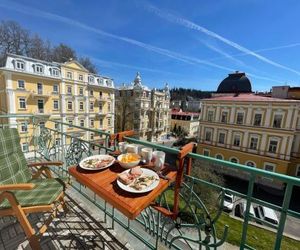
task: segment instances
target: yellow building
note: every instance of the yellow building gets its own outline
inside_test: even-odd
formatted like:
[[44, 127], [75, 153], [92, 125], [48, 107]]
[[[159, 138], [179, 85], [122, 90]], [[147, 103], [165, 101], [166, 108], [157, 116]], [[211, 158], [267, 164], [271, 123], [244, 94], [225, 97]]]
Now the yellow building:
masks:
[[[198, 153], [205, 155], [271, 171], [294, 176], [300, 176], [300, 114], [299, 110], [300, 104], [299, 100], [275, 98], [261, 96], [250, 93], [233, 94], [227, 93], [224, 95], [218, 92], [215, 97], [202, 100], [202, 108], [199, 133], [200, 139], [198, 146]], [[278, 183], [274, 183], [268, 179], [263, 179], [258, 181], [273, 187], [278, 187]], [[231, 175], [242, 177], [241, 173], [231, 171]]]
[[[52, 122], [46, 122], [50, 119], [68, 123], [74, 125], [104, 130], [108, 132], [114, 132], [114, 84], [112, 79], [107, 77], [92, 74], [76, 61], [69, 61], [63, 64], [47, 62], [26, 57], [9, 54], [6, 61], [6, 65], [0, 69], [0, 105], [2, 114], [9, 114], [13, 117], [9, 119], [9, 123], [18, 125], [21, 134], [29, 132], [28, 137], [31, 137], [32, 128], [27, 128], [27, 123], [26, 118], [16, 117], [22, 115], [36, 115], [40, 121], [40, 125], [58, 129], [59, 126]], [[62, 126], [63, 132], [75, 134], [89, 140], [97, 140], [98, 138], [92, 133], [80, 134], [78, 129], [66, 126]], [[22, 146], [25, 152], [34, 143], [23, 140]]]
[[199, 123], [200, 113], [192, 112], [185, 112], [172, 110], [171, 115], [171, 131], [175, 132], [176, 130], [181, 131], [182, 131], [187, 134], [188, 137], [197, 137], [199, 134]]

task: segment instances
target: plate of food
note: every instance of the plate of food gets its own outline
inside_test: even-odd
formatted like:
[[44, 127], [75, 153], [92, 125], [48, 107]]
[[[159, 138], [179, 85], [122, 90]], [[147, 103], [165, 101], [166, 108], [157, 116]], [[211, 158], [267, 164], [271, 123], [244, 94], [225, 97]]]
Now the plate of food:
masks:
[[109, 167], [115, 162], [115, 158], [109, 155], [93, 155], [82, 160], [79, 164], [80, 167], [86, 170], [99, 170], [104, 169]]
[[126, 191], [133, 193], [145, 193], [150, 191], [157, 187], [159, 183], [159, 176], [153, 171], [149, 169], [145, 168], [140, 168], [138, 165], [137, 167], [130, 169], [124, 171], [118, 175], [117, 183], [120, 188]]

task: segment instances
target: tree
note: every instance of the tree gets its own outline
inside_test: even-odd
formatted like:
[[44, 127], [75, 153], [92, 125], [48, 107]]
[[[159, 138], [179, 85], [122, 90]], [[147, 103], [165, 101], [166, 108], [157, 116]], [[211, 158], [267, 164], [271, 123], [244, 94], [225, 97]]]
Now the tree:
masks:
[[116, 110], [118, 110], [118, 112], [116, 115], [116, 132], [124, 131], [130, 129], [134, 129], [129, 125], [133, 125], [134, 121], [133, 123], [132, 118], [133, 110], [130, 104], [130, 97], [129, 99], [127, 95], [126, 97], [126, 91], [119, 90], [119, 95], [116, 101]]
[[0, 51], [1, 65], [3, 65], [7, 53], [11, 53], [19, 55], [26, 55], [30, 41], [30, 32], [24, 29], [17, 23], [13, 21], [2, 21], [0, 24]]
[[71, 59], [77, 59], [77, 57], [76, 53], [72, 48], [65, 44], [61, 43], [60, 44], [54, 47], [52, 51], [52, 57], [51, 55], [52, 61], [54, 61], [59, 63], [63, 63]]
[[27, 56], [30, 57], [37, 59], [48, 61], [50, 61], [52, 56], [52, 50], [50, 41], [45, 41], [36, 34], [30, 40], [29, 48], [28, 49]]
[[91, 58], [85, 57], [80, 57], [78, 61], [79, 61], [79, 63], [83, 66], [90, 72], [96, 74], [98, 73], [97, 70], [96, 66], [93, 63], [90, 59]]
[[[192, 171], [192, 176], [198, 178], [207, 182], [215, 184], [220, 186], [224, 186], [225, 181], [222, 175], [217, 173], [214, 169], [211, 163], [208, 162], [203, 160], [194, 160], [192, 166], [193, 166]], [[217, 190], [203, 184], [198, 184], [194, 186], [194, 189], [197, 194], [204, 203], [206, 207], [212, 210], [214, 210], [218, 207], [219, 197], [220, 190]]]

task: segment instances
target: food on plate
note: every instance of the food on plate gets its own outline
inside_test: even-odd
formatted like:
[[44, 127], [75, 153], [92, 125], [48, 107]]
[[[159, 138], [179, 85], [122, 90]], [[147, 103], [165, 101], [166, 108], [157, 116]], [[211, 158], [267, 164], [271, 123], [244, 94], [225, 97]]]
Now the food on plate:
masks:
[[82, 162], [82, 166], [85, 168], [89, 168], [92, 169], [97, 168], [101, 168], [105, 167], [109, 164], [114, 160], [112, 157], [109, 157], [105, 158], [96, 158], [88, 159]]
[[124, 172], [124, 173], [119, 174], [118, 177], [121, 182], [125, 185], [128, 185], [133, 182], [135, 178], [131, 174], [127, 173]]
[[127, 154], [123, 154], [120, 160], [121, 162], [125, 163], [129, 163], [137, 161], [139, 161], [141, 157], [137, 154], [131, 153], [125, 153]]
[[139, 166], [132, 168], [129, 172], [130, 174], [136, 178], [142, 175], [143, 172], [142, 171], [140, 167], [141, 166]]
[[146, 188], [150, 186], [154, 181], [159, 180], [155, 177], [157, 176], [141, 176], [137, 178], [136, 177], [133, 183], [129, 185], [131, 187], [137, 190], [141, 190]]

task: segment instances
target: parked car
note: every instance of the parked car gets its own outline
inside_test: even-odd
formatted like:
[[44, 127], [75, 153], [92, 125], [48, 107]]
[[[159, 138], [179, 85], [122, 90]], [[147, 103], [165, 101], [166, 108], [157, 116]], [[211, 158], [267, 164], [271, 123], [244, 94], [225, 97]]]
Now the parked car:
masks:
[[259, 218], [263, 220], [272, 224], [277, 225], [279, 224], [278, 218], [274, 210], [267, 207], [266, 207], [259, 205], [256, 210]]
[[[235, 208], [235, 216], [237, 216], [241, 218], [244, 218], [245, 217], [246, 203], [241, 202], [237, 204]], [[255, 217], [255, 214], [254, 209], [252, 205], [250, 205], [250, 207], [249, 214], [254, 217]]]
[[230, 211], [228, 212], [232, 211], [233, 207], [234, 200], [234, 196], [231, 194], [227, 193], [226, 192], [224, 196], [223, 209], [226, 211]]

